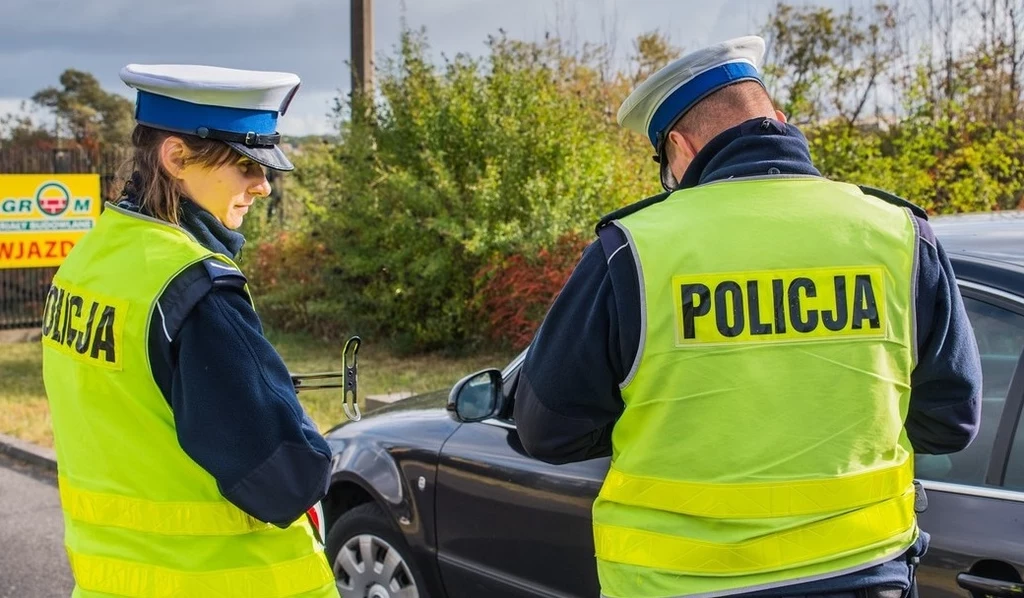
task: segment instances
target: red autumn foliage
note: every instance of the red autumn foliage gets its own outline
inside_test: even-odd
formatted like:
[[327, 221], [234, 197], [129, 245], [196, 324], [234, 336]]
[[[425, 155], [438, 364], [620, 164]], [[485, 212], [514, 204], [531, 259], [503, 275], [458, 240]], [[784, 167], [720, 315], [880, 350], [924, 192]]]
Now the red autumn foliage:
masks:
[[262, 287], [267, 291], [276, 290], [282, 285], [292, 286], [297, 285], [319, 285], [322, 273], [326, 267], [328, 260], [327, 250], [324, 242], [312, 242], [308, 237], [287, 232], [282, 232], [256, 245], [255, 255], [251, 257], [253, 265], [250, 269], [254, 285]]
[[506, 344], [517, 350], [524, 348], [529, 344], [552, 303], [577, 264], [584, 249], [590, 242], [577, 234], [568, 234], [559, 239], [551, 249], [544, 249], [535, 255], [521, 255], [499, 256], [497, 260], [481, 269], [476, 275], [478, 306], [488, 325], [488, 335], [491, 340]]

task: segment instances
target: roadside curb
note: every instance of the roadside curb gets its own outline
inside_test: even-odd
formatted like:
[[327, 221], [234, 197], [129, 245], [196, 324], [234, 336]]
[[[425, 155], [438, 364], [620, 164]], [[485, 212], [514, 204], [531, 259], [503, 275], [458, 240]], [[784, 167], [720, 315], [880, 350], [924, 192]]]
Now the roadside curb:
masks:
[[44, 448], [10, 436], [0, 433], [0, 452], [25, 463], [57, 473], [57, 465], [55, 453], [52, 449]]

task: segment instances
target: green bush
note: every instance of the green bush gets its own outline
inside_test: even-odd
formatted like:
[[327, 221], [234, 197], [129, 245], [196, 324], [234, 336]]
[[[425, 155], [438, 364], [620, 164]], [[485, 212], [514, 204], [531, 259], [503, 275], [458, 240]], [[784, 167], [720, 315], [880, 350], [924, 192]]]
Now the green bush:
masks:
[[904, 121], [886, 132], [856, 130], [844, 124], [831, 124], [808, 130], [812, 154], [819, 169], [829, 178], [879, 187], [900, 195], [935, 214], [1017, 208], [1024, 197], [1024, 130], [1013, 127], [1000, 130], [981, 123], [960, 124], [947, 119], [936, 122]]
[[[372, 106], [347, 106], [356, 116], [345, 121], [342, 142], [334, 146], [312, 146], [295, 157], [297, 193], [307, 206], [310, 234], [316, 233], [331, 257], [316, 292], [300, 292], [298, 297], [328, 298], [338, 318], [361, 325], [365, 332], [393, 339], [400, 349], [421, 350], [457, 346], [485, 337], [486, 326], [477, 319], [478, 285], [474, 277], [495, 255], [535, 254], [567, 233], [589, 234], [600, 215], [655, 190], [655, 169], [638, 167], [650, 153], [627, 154], [621, 145], [624, 135], [604, 113], [609, 89], [592, 66], [565, 54], [557, 44], [533, 45], [501, 38], [490, 39], [490, 54], [481, 60], [459, 55], [439, 70], [427, 63], [424, 35], [406, 31], [397, 56], [382, 68], [378, 78], [381, 101]], [[292, 301], [275, 309], [299, 309], [287, 293], [264, 298], [264, 302]], [[310, 317], [308, 312], [290, 322]]]

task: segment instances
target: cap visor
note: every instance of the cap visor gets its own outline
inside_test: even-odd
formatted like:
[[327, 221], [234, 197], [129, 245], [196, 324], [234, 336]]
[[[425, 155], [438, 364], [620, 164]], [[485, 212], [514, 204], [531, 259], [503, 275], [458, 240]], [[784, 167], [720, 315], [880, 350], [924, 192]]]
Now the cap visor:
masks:
[[266, 148], [258, 147], [249, 147], [241, 143], [233, 142], [224, 142], [238, 153], [251, 159], [257, 163], [272, 169], [282, 171], [289, 171], [294, 169], [293, 165], [279, 147]]

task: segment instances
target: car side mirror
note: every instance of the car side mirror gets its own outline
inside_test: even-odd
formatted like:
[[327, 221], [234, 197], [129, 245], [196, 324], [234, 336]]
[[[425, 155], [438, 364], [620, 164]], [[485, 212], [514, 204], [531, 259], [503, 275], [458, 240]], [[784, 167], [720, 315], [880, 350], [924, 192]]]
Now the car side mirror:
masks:
[[447, 409], [459, 421], [466, 423], [477, 422], [491, 418], [497, 415], [501, 405], [502, 385], [502, 375], [500, 370], [494, 369], [488, 369], [469, 375], [455, 384], [449, 396]]

